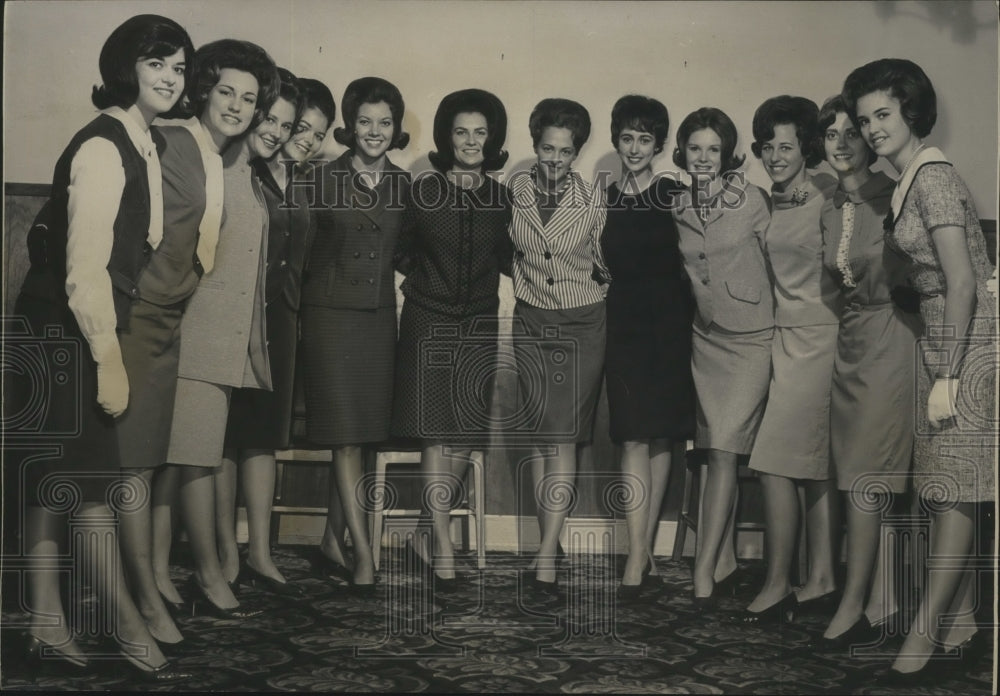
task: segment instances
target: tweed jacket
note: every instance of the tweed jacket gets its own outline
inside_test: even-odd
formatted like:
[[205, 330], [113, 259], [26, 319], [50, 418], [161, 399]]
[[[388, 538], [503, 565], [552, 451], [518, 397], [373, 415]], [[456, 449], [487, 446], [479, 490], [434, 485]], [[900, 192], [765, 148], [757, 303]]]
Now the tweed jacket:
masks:
[[380, 182], [373, 191], [365, 187], [351, 163], [352, 153], [350, 149], [336, 160], [313, 171], [314, 179], [295, 179], [291, 184], [297, 197], [304, 194], [315, 213], [315, 236], [303, 276], [301, 304], [332, 308], [368, 310], [395, 306], [395, 294], [393, 261], [410, 184], [409, 174], [387, 160]]
[[690, 278], [697, 309], [695, 321], [705, 328], [715, 325], [730, 332], [752, 332], [774, 327], [774, 303], [766, 254], [766, 231], [771, 220], [766, 194], [759, 187], [732, 179], [716, 204], [709, 208], [704, 222], [692, 204], [690, 192], [679, 197], [679, 204], [674, 213], [678, 228], [680, 248], [687, 273]]

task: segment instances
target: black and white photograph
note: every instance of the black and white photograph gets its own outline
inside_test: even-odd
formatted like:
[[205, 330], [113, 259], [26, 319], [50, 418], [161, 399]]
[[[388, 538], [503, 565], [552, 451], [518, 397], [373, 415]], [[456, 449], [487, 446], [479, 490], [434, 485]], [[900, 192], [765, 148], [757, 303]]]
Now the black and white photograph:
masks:
[[998, 387], [997, 232], [1000, 156], [997, 0], [210, 0], [11, 0], [4, 4], [3, 79], [2, 551], [0, 555], [0, 689], [7, 691], [985, 695], [996, 693]]

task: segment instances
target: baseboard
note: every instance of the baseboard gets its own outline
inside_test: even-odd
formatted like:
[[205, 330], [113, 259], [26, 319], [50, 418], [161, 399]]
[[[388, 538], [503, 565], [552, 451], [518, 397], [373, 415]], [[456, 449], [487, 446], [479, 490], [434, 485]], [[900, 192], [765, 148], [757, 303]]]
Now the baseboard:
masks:
[[[599, 553], [626, 553], [628, 537], [624, 520], [614, 520], [590, 518], [569, 518], [566, 523], [561, 538], [562, 545], [570, 552]], [[540, 539], [537, 522], [534, 518], [511, 515], [486, 515], [486, 550], [497, 552], [533, 551], [537, 549]], [[318, 515], [298, 515], [289, 513], [282, 515], [278, 544], [317, 545], [322, 537], [325, 519]], [[763, 533], [742, 531], [737, 534], [737, 551], [740, 558], [762, 558]], [[658, 556], [672, 555], [677, 525], [676, 521], [660, 521], [653, 552]], [[411, 518], [385, 518], [386, 533], [383, 537], [383, 546], [392, 538], [403, 538], [414, 529], [415, 520]], [[237, 535], [240, 542], [246, 542], [247, 532], [244, 510], [239, 509], [237, 521]], [[695, 534], [689, 533], [686, 538], [684, 556], [694, 556]], [[453, 520], [453, 539], [460, 540], [460, 519]], [[475, 534], [471, 534], [471, 545], [475, 546]]]

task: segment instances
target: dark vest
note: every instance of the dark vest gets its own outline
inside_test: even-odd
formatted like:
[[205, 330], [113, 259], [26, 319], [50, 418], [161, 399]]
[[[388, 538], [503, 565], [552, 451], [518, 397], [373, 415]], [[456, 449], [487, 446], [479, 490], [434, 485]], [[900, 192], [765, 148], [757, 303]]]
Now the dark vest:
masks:
[[[137, 280], [152, 251], [146, 240], [150, 221], [150, 204], [146, 162], [133, 145], [123, 123], [102, 113], [76, 134], [55, 165], [51, 196], [38, 215], [28, 235], [28, 247], [31, 264], [22, 293], [66, 304], [66, 252], [68, 221], [68, 191], [72, 161], [82, 144], [93, 137], [102, 137], [114, 144], [120, 154], [125, 176], [125, 183], [114, 224], [114, 238], [110, 260], [107, 267], [111, 279], [118, 329], [126, 328], [132, 302], [139, 297]], [[157, 148], [162, 150], [162, 142], [156, 139]]]

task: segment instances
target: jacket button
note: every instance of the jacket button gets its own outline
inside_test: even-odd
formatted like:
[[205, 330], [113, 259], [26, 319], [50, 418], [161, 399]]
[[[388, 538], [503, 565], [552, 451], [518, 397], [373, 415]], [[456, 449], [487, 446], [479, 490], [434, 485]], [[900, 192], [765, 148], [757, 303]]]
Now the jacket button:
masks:
[[547, 284], [551, 286], [552, 285], [554, 284], [554, 279], [550, 277], [546, 280]]
[[359, 224], [357, 228], [359, 232], [360, 231], [363, 230], [363, 225]]
[[707, 286], [708, 284], [709, 286], [709, 279], [705, 278], [707, 279], [702, 279], [702, 284]]
[[138, 297], [139, 293], [138, 289], [133, 287], [130, 291], [130, 295], [133, 297]]
[[360, 258], [360, 252], [354, 252], [353, 257], [353, 258], [357, 259]]
[[374, 280], [373, 278], [369, 278], [368, 281], [370, 285], [372, 285], [374, 284]]
[[287, 261], [283, 260], [280, 263], [280, 267], [284, 267], [287, 266]]
[[369, 259], [376, 259], [377, 257], [376, 253], [374, 252], [370, 252], [369, 255]]
[[547, 251], [546, 251], [544, 255], [545, 260], [549, 260], [553, 257], [552, 256], [551, 252]]
[[358, 284], [358, 280], [356, 279], [352, 279], [351, 283], [352, 285], [356, 285]]
[[703, 252], [701, 253], [699, 253], [698, 258], [703, 260], [707, 257], [706, 256]]
[[372, 231], [377, 230], [379, 229], [377, 225], [373, 224], [371, 227]]

